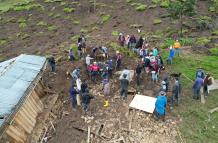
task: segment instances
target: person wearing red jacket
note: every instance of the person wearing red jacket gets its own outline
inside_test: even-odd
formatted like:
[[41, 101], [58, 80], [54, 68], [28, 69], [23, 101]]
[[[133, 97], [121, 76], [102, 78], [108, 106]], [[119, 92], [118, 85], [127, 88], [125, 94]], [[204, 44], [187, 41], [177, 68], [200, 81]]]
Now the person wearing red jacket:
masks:
[[93, 82], [96, 82], [98, 74], [100, 70], [100, 67], [96, 64], [98, 63], [94, 62], [93, 65], [90, 66], [91, 74], [91, 78]]

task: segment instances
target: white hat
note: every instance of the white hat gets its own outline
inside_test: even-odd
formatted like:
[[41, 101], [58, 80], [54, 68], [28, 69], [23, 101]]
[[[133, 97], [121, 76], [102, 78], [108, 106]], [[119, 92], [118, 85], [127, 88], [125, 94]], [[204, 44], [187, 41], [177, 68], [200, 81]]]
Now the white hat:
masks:
[[120, 51], [116, 51], [117, 55], [119, 52]]
[[97, 64], [97, 62], [93, 62], [93, 64]]

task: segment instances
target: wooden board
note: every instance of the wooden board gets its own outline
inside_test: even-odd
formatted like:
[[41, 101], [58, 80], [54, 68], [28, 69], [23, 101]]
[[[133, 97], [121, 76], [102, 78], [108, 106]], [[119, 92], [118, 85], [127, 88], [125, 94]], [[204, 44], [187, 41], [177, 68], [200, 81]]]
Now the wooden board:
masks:
[[149, 113], [153, 113], [155, 108], [155, 103], [157, 99], [156, 98], [147, 96], [141, 95], [136, 94], [132, 101], [131, 102], [129, 106], [129, 107], [141, 110]]

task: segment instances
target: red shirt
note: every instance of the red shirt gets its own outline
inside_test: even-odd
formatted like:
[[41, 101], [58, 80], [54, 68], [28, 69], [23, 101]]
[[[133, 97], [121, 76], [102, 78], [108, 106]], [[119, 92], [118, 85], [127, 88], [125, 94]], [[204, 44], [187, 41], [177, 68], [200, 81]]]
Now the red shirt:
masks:
[[99, 66], [95, 65], [92, 65], [91, 68], [92, 71], [99, 71], [100, 70]]

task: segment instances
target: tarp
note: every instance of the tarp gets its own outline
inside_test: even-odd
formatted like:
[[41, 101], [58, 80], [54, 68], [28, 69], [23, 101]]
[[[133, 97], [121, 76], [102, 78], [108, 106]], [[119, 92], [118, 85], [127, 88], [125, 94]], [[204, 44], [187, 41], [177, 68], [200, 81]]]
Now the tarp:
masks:
[[141, 95], [136, 94], [132, 101], [131, 102], [129, 106], [129, 107], [141, 110], [149, 113], [153, 113], [155, 108], [155, 103], [157, 99], [153, 97]]
[[[31, 84], [35, 79], [40, 72], [44, 65], [46, 61], [46, 58], [38, 56], [30, 55], [21, 55], [17, 57], [7, 61], [0, 63], [0, 117], [6, 117], [12, 113], [15, 107], [23, 96], [24, 96], [26, 91]], [[3, 123], [5, 119], [0, 119], [0, 127]]]
[[211, 90], [217, 90], [218, 88], [218, 80], [214, 80], [214, 83], [210, 86], [208, 86], [208, 89]]

